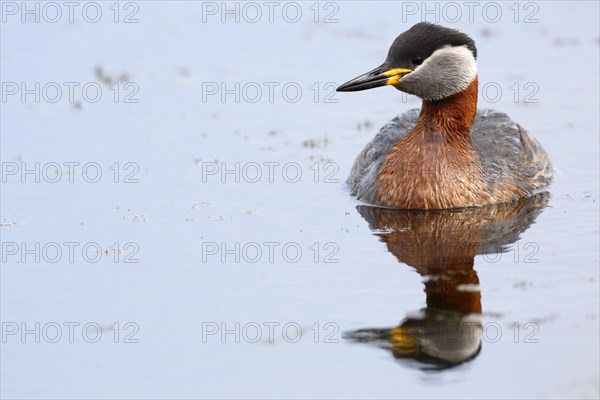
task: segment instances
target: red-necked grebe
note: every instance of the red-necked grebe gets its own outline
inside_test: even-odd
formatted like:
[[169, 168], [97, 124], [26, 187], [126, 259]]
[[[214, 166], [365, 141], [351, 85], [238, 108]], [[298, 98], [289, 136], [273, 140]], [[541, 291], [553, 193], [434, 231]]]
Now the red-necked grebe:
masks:
[[356, 159], [348, 183], [354, 195], [368, 202], [385, 206], [414, 209], [441, 209], [480, 206], [508, 202], [532, 195], [551, 182], [552, 168], [547, 155], [538, 142], [527, 132], [503, 113], [487, 109], [477, 110], [478, 84], [475, 43], [469, 36], [461, 32], [430, 23], [418, 23], [395, 39], [383, 65], [340, 86], [338, 92], [357, 91], [390, 85], [401, 91], [420, 97], [423, 101], [421, 110], [411, 110], [395, 118], [382, 128]]

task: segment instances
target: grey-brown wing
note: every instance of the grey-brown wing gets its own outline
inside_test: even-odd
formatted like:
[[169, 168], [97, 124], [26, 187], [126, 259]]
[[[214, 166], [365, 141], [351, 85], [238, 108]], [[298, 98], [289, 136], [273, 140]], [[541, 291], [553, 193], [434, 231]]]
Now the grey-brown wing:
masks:
[[546, 153], [536, 139], [504, 113], [489, 109], [481, 109], [477, 112], [472, 131], [472, 142], [479, 156], [485, 174], [484, 178], [489, 188], [493, 190], [505, 184], [514, 185], [530, 194], [534, 193], [539, 189], [548, 185], [552, 178], [552, 167]]
[[[530, 194], [548, 185], [552, 178], [552, 168], [547, 155], [539, 143], [526, 131], [504, 113], [489, 109], [481, 109], [477, 111], [472, 131], [472, 141], [483, 167], [485, 182], [492, 191], [504, 184], [515, 185]], [[353, 194], [360, 198], [364, 197], [373, 186], [382, 163], [396, 142], [413, 129], [417, 122], [421, 110], [412, 109], [396, 117], [386, 124], [356, 158], [347, 182]]]
[[357, 157], [354, 163], [349, 177], [347, 183], [353, 194], [360, 198], [365, 194], [365, 191], [371, 188], [377, 177], [378, 172], [383, 161], [396, 142], [413, 129], [417, 122], [420, 111], [419, 109], [412, 109], [396, 117], [382, 127], [380, 131], [365, 147]]

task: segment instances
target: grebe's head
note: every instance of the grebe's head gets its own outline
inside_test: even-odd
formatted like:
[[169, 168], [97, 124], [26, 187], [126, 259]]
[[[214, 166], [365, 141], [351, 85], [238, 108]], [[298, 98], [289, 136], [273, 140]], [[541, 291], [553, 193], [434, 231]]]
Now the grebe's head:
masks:
[[396, 38], [391, 47], [384, 63], [375, 69], [352, 80], [338, 87], [336, 91], [358, 91], [386, 85], [391, 85], [404, 92], [415, 95], [426, 101], [434, 101], [442, 99], [463, 91], [473, 82], [477, 75], [477, 67], [476, 60], [477, 52], [474, 41], [467, 35], [456, 30], [429, 23], [423, 22], [417, 24]]

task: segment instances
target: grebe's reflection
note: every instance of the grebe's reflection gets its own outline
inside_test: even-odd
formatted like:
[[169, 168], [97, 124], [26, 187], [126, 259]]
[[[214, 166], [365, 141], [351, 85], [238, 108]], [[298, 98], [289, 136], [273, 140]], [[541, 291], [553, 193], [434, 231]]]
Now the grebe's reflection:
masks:
[[548, 195], [544, 193], [518, 202], [471, 209], [430, 211], [388, 209], [369, 206], [359, 206], [358, 210], [394, 256], [401, 262], [412, 266], [425, 280], [426, 308], [408, 317], [397, 327], [380, 329], [362, 329], [348, 333], [344, 336], [352, 341], [374, 343], [390, 350], [397, 359], [418, 361], [431, 367], [444, 368], [460, 364], [477, 356], [481, 348], [481, 303], [478, 277], [474, 267], [474, 256], [484, 254], [489, 255], [506, 251], [533, 222], [547, 204]]

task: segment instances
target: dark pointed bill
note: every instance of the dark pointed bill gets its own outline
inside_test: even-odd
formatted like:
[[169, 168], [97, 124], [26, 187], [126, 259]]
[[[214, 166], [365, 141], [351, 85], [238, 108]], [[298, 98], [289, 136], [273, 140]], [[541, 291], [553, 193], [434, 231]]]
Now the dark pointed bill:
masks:
[[339, 92], [344, 92], [359, 91], [398, 83], [401, 77], [413, 71], [412, 70], [399, 68], [385, 69], [382, 65], [366, 73], [343, 84], [335, 90]]

